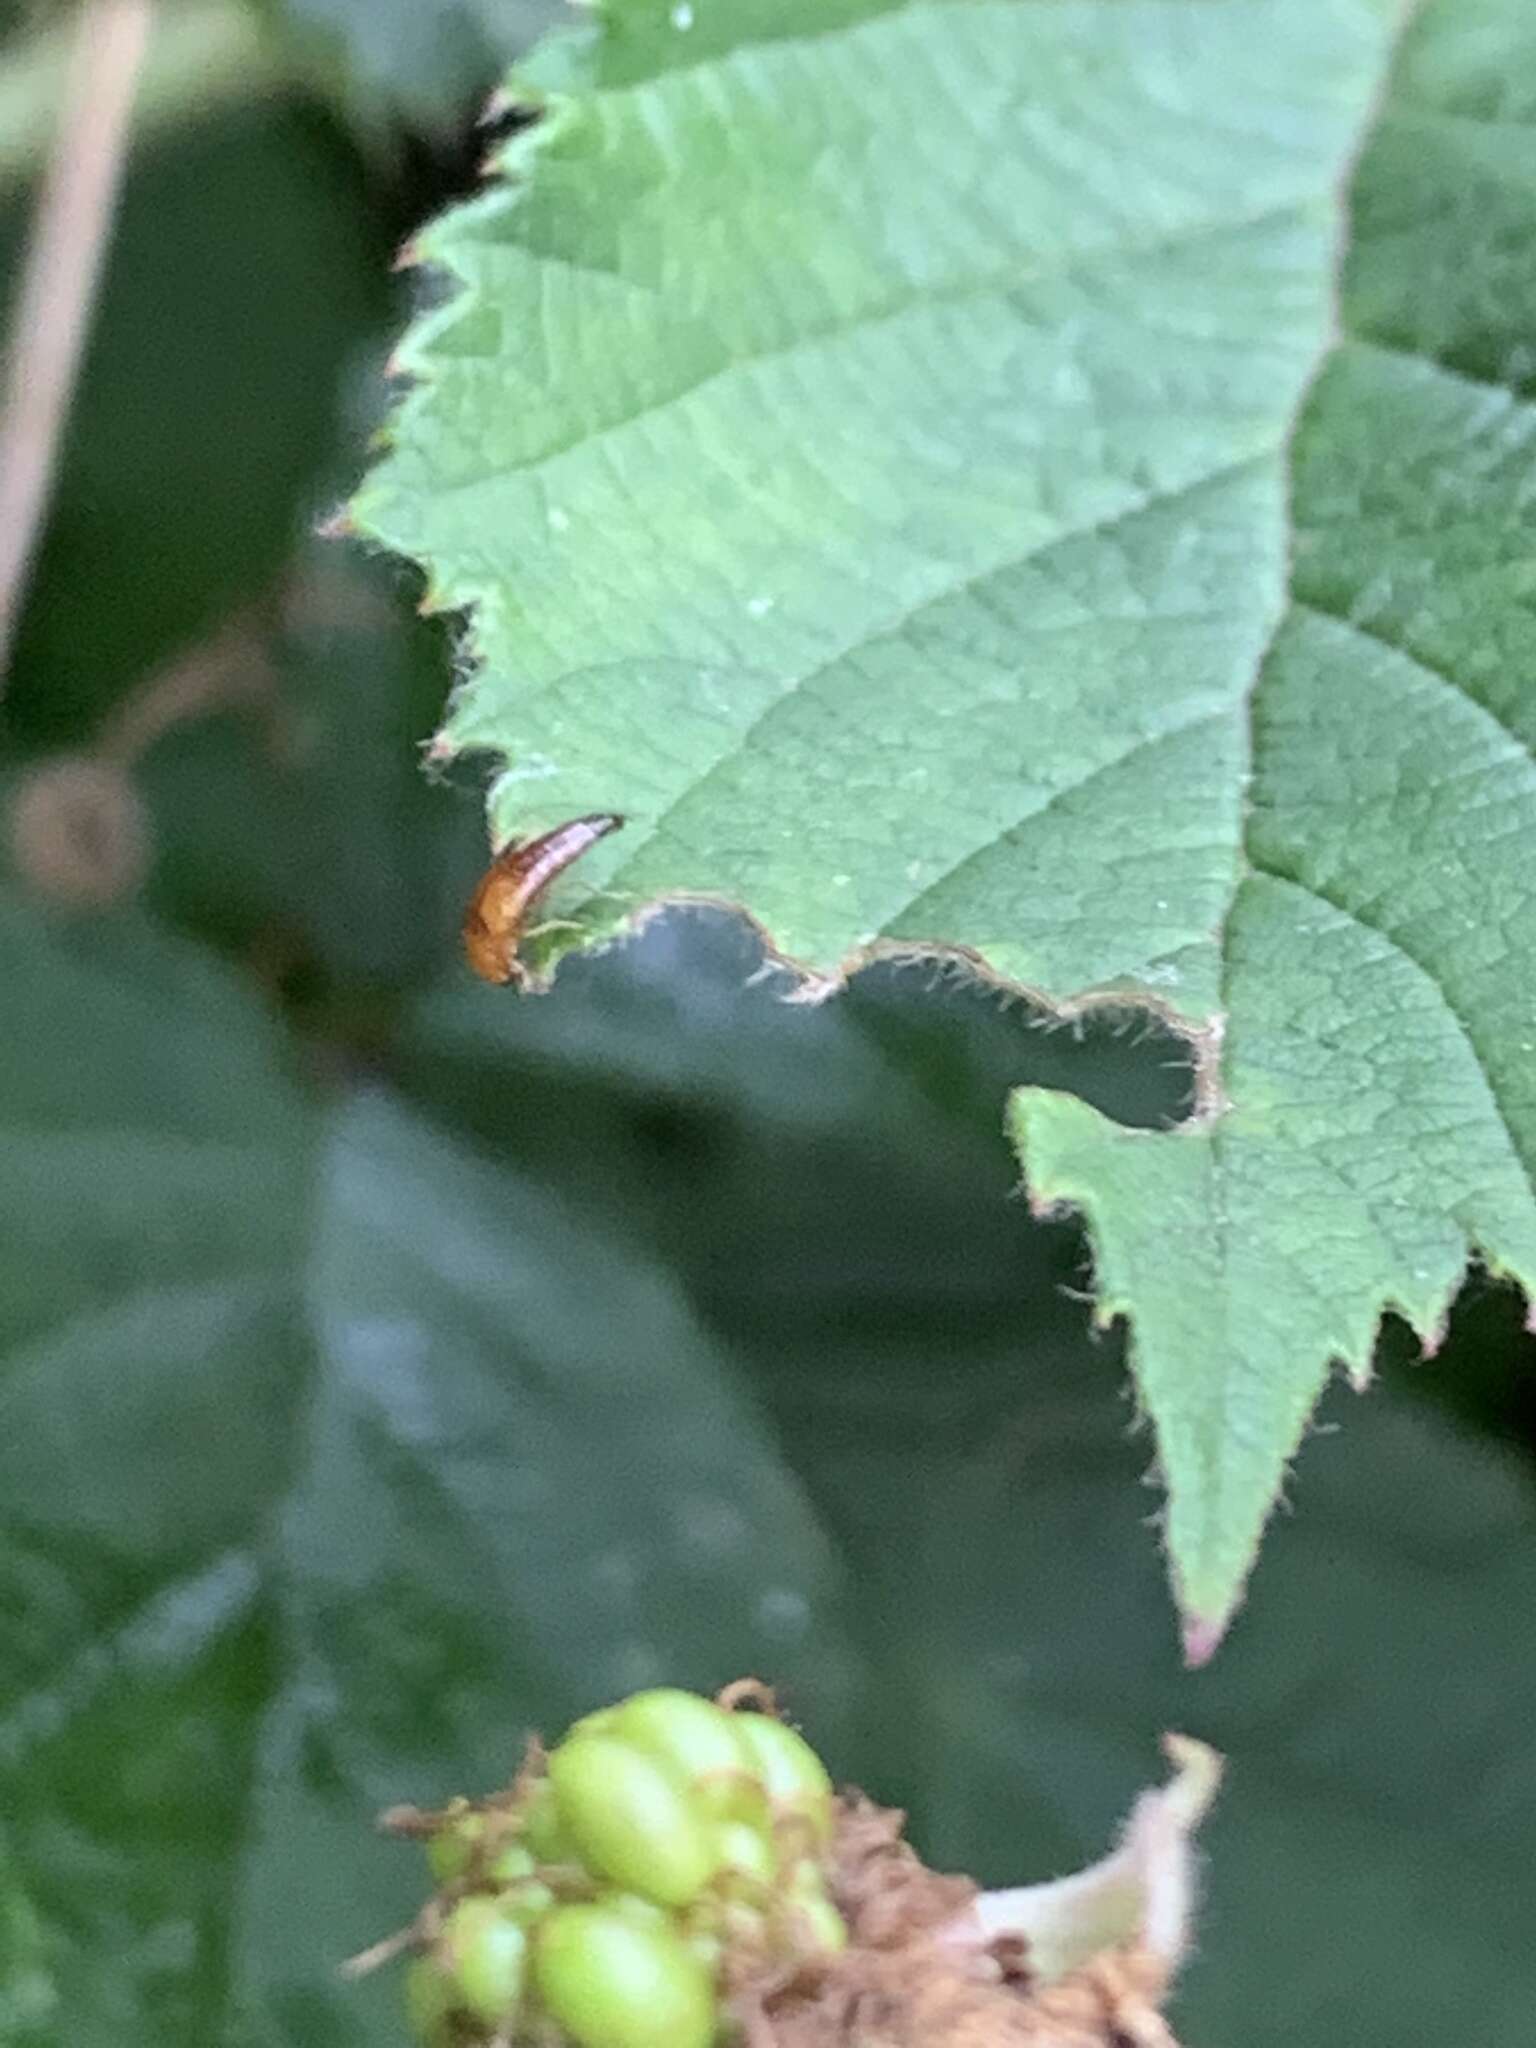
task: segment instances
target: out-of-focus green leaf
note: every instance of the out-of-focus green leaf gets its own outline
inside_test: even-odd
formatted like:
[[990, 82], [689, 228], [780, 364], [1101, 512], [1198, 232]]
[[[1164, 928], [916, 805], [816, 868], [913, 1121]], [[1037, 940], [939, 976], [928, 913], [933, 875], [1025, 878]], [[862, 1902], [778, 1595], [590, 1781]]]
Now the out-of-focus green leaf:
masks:
[[392, 450], [355, 501], [360, 525], [425, 565], [434, 603], [468, 611], [474, 668], [452, 703], [441, 744], [503, 756], [490, 807], [497, 838], [589, 809], [629, 815], [571, 882], [553, 954], [671, 895], [740, 901], [807, 976], [832, 979], [872, 951], [949, 947], [1063, 1006], [1130, 995], [1177, 1021], [1202, 1061], [1201, 1116], [1175, 1138], [1131, 1136], [1066, 1099], [1022, 1096], [1011, 1121], [1035, 1200], [1087, 1215], [1104, 1318], [1125, 1317], [1169, 1495], [1169, 1553], [1192, 1656], [1209, 1655], [1241, 1593], [1264, 1521], [1334, 1357], [1364, 1376], [1384, 1309], [1433, 1336], [1472, 1253], [1536, 1283], [1536, 1048], [1531, 657], [1532, 286], [1531, 27], [1527, 0], [1258, 0], [1254, 3], [850, 0], [838, 6], [609, 0], [586, 35], [560, 40], [525, 73], [545, 119], [503, 150], [504, 182], [415, 238], [456, 285], [406, 336]]
[[0, 2038], [17, 2048], [27, 2043], [44, 2041], [59, 2004], [59, 1989], [50, 1971], [45, 1945], [37, 1915], [19, 1874], [12, 1870], [6, 1845], [0, 1840]]
[[342, 1119], [328, 1155], [308, 1292], [322, 1359], [277, 1544], [290, 1591], [286, 1678], [265, 1722], [266, 1774], [238, 1944], [241, 1990], [264, 2038], [365, 2040], [364, 2017], [393, 2009], [399, 1986], [367, 1999], [327, 1978], [335, 1957], [388, 1931], [380, 1915], [408, 1913], [423, 1874], [411, 1852], [370, 1839], [358, 1822], [372, 1805], [505, 1782], [532, 1727], [551, 1728], [636, 1686], [671, 1680], [711, 1688], [766, 1661], [814, 1686], [834, 1720], [856, 1677], [840, 1566], [765, 1427], [672, 1280], [593, 1220], [375, 1100]]
[[1536, 1546], [1531, 1489], [1434, 1420], [1383, 1401], [1301, 1457], [1299, 1522], [1284, 1526], [1220, 1672], [1191, 1678], [1174, 1667], [1133, 1482], [1148, 1455], [1072, 1297], [1079, 1240], [1003, 1199], [1011, 1167], [994, 1111], [1004, 1079], [1054, 1076], [1125, 1116], [1159, 1111], [1135, 1070], [1149, 1047], [1074, 1044], [958, 992], [925, 1014], [895, 980], [806, 1013], [746, 987], [738, 933], [677, 920], [632, 948], [570, 968], [543, 1003], [475, 991], [427, 1007], [405, 1069], [426, 1114], [376, 1091], [325, 1106], [296, 1090], [268, 1027], [232, 983], [140, 926], [54, 927], [6, 905], [0, 1084], [0, 1927], [25, 1965], [36, 2039], [96, 2048], [404, 2048], [394, 1977], [344, 1987], [333, 1963], [405, 1919], [425, 1888], [416, 1856], [370, 1830], [377, 1806], [487, 1788], [510, 1772], [523, 1736], [653, 1677], [705, 1685], [748, 1668], [779, 1677], [838, 1772], [907, 1803], [932, 1855], [1001, 1882], [1072, 1868], [1100, 1849], [1170, 1724], [1213, 1740], [1232, 1757], [1180, 2029], [1192, 2048], [1339, 2039], [1387, 2048], [1481, 1999], [1491, 2038], [1515, 2040], [1533, 1988], [1518, 1932], [1534, 1905], [1520, 1844], [1536, 1820], [1528, 1629]]
[[370, 1834], [374, 1806], [506, 1777], [527, 1731], [664, 1675], [707, 1686], [759, 1664], [811, 1676], [834, 1718], [854, 1679], [838, 1562], [721, 1351], [652, 1256], [583, 1211], [480, 1159], [379, 1097], [318, 1113], [277, 1070], [262, 1019], [210, 969], [141, 930], [61, 932], [7, 904], [0, 1027], [21, 1052], [0, 1077], [0, 1234], [7, 1268], [0, 1356], [0, 1790], [14, 1865], [15, 1912], [35, 1916], [39, 1978], [58, 1987], [56, 2025], [73, 2043], [360, 2040], [381, 1999], [341, 1987], [333, 1966], [407, 1906], [421, 1875], [407, 1852]]
[[[129, 169], [48, 525], [6, 687], [6, 735], [25, 748], [77, 744], [129, 684], [223, 622], [230, 610], [268, 590], [297, 535], [330, 507], [317, 499], [337, 444], [344, 367], [375, 333], [388, 304], [389, 237], [340, 138], [303, 106], [263, 98], [145, 137]], [[0, 272], [13, 270], [29, 195], [13, 193], [0, 221]]]
[[[1342, 2040], [1378, 2048], [1455, 2032], [1462, 2011], [1486, 2014], [1489, 2038], [1515, 2041], [1536, 1981], [1517, 1931], [1534, 1901], [1521, 1845], [1536, 1824], [1527, 1612], [1536, 1564], [1536, 1497], [1528, 1475], [1409, 1403], [1405, 1381], [1362, 1410], [1331, 1399], [1325, 1430], [1307, 1443], [1250, 1610], [1214, 1673], [1182, 1674], [1157, 1609], [1146, 1437], [1116, 1386], [1116, 1347], [1086, 1341], [1085, 1313], [1062, 1289], [1084, 1277], [1073, 1233], [1031, 1227], [1011, 1204], [991, 1110], [1010, 1081], [1048, 1079], [1144, 1123], [1176, 1107], [1176, 1073], [1161, 1104], [1144, 1092], [1146, 1045], [1075, 1046], [957, 988], [924, 1012], [913, 976], [854, 983], [849, 996], [813, 1011], [775, 1009], [769, 989], [750, 990], [730, 933], [676, 920], [617, 955], [568, 965], [548, 1002], [511, 1005], [477, 993], [430, 1006], [411, 1076], [428, 1101], [511, 1156], [600, 1181], [558, 1148], [560, 1122], [609, 1169], [608, 1197], [625, 1215], [652, 1215], [711, 1324], [728, 1338], [847, 1563], [869, 1681], [856, 1734], [835, 1764], [913, 1812], [916, 1834], [936, 1860], [1000, 1883], [1062, 1874], [1099, 1849], [1155, 1766], [1157, 1732], [1181, 1727], [1224, 1748], [1232, 1767], [1209, 1841], [1198, 1945], [1176, 2017], [1189, 2048]], [[636, 1133], [597, 1148], [583, 1103], [604, 1065], [617, 1070]], [[1445, 1361], [1414, 1376], [1465, 1376], [1487, 1324], [1452, 1329]]]
[[152, 825], [151, 903], [179, 924], [260, 961], [282, 981], [317, 999], [419, 983], [457, 957], [459, 913], [485, 856], [475, 791], [423, 773], [418, 742], [443, 688], [447, 665], [442, 635], [413, 615], [408, 596], [382, 567], [313, 537], [294, 551], [278, 604], [250, 619], [247, 631], [219, 658], [229, 661], [228, 705], [187, 719], [156, 741], [139, 774]]
[[[1432, 1415], [1385, 1395], [1335, 1434], [1345, 1396], [1324, 1404], [1331, 1431], [1304, 1448], [1293, 1490], [1297, 1517], [1276, 1530], [1246, 1616], [1215, 1672], [1189, 1679], [1178, 1672], [1155, 1615], [1156, 1576], [1132, 1482], [1144, 1459], [1109, 1388], [1056, 1381], [1054, 1399], [1021, 1401], [1013, 1431], [987, 1447], [930, 1468], [891, 1605], [906, 1621], [892, 1687], [913, 1711], [896, 1780], [935, 1856], [998, 1882], [1059, 1874], [1112, 1827], [1151, 1765], [1151, 1728], [1172, 1725], [1217, 1743], [1231, 1760], [1222, 1800], [1200, 1837], [1206, 1854], [1197, 1950], [1173, 2018], [1189, 2048], [1284, 2048], [1301, 2041], [1379, 2048], [1442, 2038], [1518, 2042], [1536, 1990], [1536, 1970], [1520, 1931], [1536, 1905], [1527, 1846], [1536, 1823], [1535, 1663], [1527, 1617], [1536, 1588], [1536, 1498], [1528, 1471], [1462, 1439]], [[953, 1756], [968, 1759], [961, 1788], [947, 1768]]]
[[302, 1321], [291, 1281], [301, 1255], [312, 1119], [279, 1069], [272, 1032], [242, 994], [188, 953], [128, 924], [52, 927], [7, 899], [1, 906], [0, 1091], [0, 1784], [12, 1883], [39, 1930], [35, 1953], [56, 1998], [43, 2039], [122, 2044], [207, 2040], [223, 1994], [225, 1922], [245, 1850], [249, 1774], [260, 1712], [272, 1686], [270, 1613], [257, 1562], [307, 1387]]
[[568, 13], [562, 0], [259, 0], [264, 12], [281, 21], [303, 46], [322, 50], [332, 59], [341, 81], [343, 100], [366, 122], [386, 109], [429, 127], [463, 120], [466, 108], [487, 94], [509, 62], [522, 54], [537, 36]]

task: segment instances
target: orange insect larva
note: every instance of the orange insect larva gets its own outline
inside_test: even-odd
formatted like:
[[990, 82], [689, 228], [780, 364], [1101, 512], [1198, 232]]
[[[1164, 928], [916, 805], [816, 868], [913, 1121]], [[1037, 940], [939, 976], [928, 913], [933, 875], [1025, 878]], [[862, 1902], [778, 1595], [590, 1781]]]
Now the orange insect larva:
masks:
[[463, 920], [463, 939], [469, 966], [483, 979], [494, 984], [525, 983], [528, 974], [518, 957], [519, 946], [527, 932], [529, 915], [540, 893], [591, 845], [624, 824], [622, 815], [593, 814], [574, 819], [530, 840], [509, 842], [495, 857], [473, 893]]

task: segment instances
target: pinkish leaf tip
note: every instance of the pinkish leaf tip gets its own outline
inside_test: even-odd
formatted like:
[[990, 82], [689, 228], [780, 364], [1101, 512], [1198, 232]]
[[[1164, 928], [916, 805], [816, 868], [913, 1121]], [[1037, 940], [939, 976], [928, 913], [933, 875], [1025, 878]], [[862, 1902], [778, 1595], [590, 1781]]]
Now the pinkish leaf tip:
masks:
[[1230, 1616], [1217, 1619], [1191, 1618], [1185, 1621], [1182, 1631], [1182, 1641], [1185, 1665], [1190, 1669], [1200, 1669], [1209, 1662], [1224, 1639]]

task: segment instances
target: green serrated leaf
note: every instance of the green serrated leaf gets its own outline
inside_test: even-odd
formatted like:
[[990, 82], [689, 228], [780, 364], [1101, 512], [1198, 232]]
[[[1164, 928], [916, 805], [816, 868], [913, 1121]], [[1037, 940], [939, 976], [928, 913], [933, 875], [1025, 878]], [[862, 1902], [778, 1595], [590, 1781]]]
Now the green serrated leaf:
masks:
[[[1429, 7], [1414, 29], [1357, 180], [1358, 212], [1345, 304], [1351, 332], [1334, 351], [1301, 419], [1294, 459], [1292, 602], [1254, 693], [1245, 873], [1223, 927], [1225, 1043], [1211, 1061], [1215, 1113], [1165, 1147], [1143, 1148], [1069, 1104], [1020, 1098], [1013, 1119], [1037, 1200], [1082, 1206], [1098, 1242], [1104, 1313], [1127, 1314], [1170, 1488], [1169, 1540], [1192, 1655], [1209, 1654], [1241, 1589], [1280, 1470], [1335, 1358], [1364, 1380], [1381, 1310], [1393, 1307], [1433, 1346], [1470, 1250], [1529, 1289], [1536, 1280], [1536, 998], [1527, 965], [1536, 947], [1536, 797], [1530, 497], [1536, 466], [1536, 412], [1485, 376], [1532, 384], [1517, 338], [1536, 317], [1536, 284], [1507, 260], [1516, 220], [1536, 221], [1536, 161], [1489, 148], [1478, 118], [1510, 106], [1536, 47], [1526, 12], [1489, 3], [1474, 37], [1462, 10]], [[1190, 1258], [1208, 1253], [1204, 1286], [1168, 1285], [1170, 1231]], [[1423, 160], [1403, 189], [1407, 138]], [[1425, 205], [1426, 177], [1448, 197]]]
[[1012, 1119], [1035, 1200], [1081, 1206], [1095, 1238], [1106, 1312], [1125, 1314], [1170, 1493], [1173, 1571], [1195, 1652], [1211, 1647], [1240, 1595], [1264, 1519], [1332, 1358], [1363, 1374], [1384, 1306], [1432, 1334], [1469, 1253], [1536, 1281], [1536, 1016], [1523, 963], [1535, 947], [1530, 599], [1533, 332], [1530, 19], [1522, 0], [1438, 0], [1413, 14], [1384, 0], [1111, 0], [1071, 8], [998, 0], [780, 8], [616, 3], [531, 66], [546, 118], [503, 152], [509, 179], [418, 238], [459, 287], [406, 338], [392, 451], [356, 500], [359, 525], [426, 564], [433, 603], [466, 610], [475, 664], [439, 744], [503, 756], [490, 807], [497, 840], [588, 809], [622, 809], [630, 828], [594, 851], [559, 907], [590, 937], [676, 894], [744, 904], [801, 972], [824, 983], [880, 951], [951, 947], [1063, 1008], [1116, 996], [1155, 1004], [1201, 1049], [1206, 1116], [1175, 1138], [1130, 1138], [1066, 1104], [1021, 1100]]
[[[1238, 859], [1247, 692], [1284, 595], [1284, 442], [1329, 334], [1334, 188], [1386, 51], [1374, 9], [1323, 7], [1305, 33], [1248, 10], [941, 5], [886, 9], [833, 33], [752, 43], [645, 83], [564, 100], [507, 158], [520, 175], [418, 239], [467, 284], [399, 353], [420, 384], [395, 419], [395, 452], [356, 501], [361, 524], [428, 562], [435, 602], [472, 607], [479, 672], [458, 698], [444, 741], [507, 755], [492, 809], [498, 836], [621, 796], [631, 827], [586, 865], [614, 889], [598, 928], [655, 894], [695, 889], [749, 903], [783, 952], [825, 974], [866, 948], [939, 939], [980, 951], [995, 971], [1066, 997], [1095, 982], [1141, 982], [1193, 1017], [1218, 1000], [1218, 925]], [[1287, 53], [1288, 119], [1257, 148], [1239, 109], [1278, 115], [1275, 44]], [[1146, 158], [1128, 183], [1127, 135]]]

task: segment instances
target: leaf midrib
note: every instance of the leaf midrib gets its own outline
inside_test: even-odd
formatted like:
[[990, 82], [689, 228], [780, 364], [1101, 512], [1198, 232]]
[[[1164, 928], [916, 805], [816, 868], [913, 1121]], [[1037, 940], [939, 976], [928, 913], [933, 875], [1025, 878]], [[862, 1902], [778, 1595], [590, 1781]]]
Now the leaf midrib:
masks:
[[[784, 675], [779, 692], [649, 824], [648, 840], [660, 836], [672, 818], [713, 781], [736, 766], [761, 728], [789, 702], [855, 653], [896, 638], [933, 608], [942, 607], [994, 577], [1044, 559], [1060, 548], [1115, 531], [1118, 527], [1215, 485], [1255, 470], [1272, 460], [1275, 451], [1265, 450], [1230, 461], [1162, 491], [1149, 493], [1117, 512], [1056, 532], [1034, 549], [1014, 550], [950, 580], [872, 629], [864, 631], [808, 671]], [[1130, 759], [1144, 745], [1162, 743], [1195, 726], [1229, 714], [1227, 707], [1216, 707], [1168, 730], [1139, 739], [1118, 756], [1099, 764], [1078, 782], [1054, 790], [1031, 810], [1020, 814], [1008, 829], [1015, 830], [1095, 777]], [[1007, 833], [991, 830], [973, 840], [945, 873], [966, 865]], [[608, 886], [620, 890], [643, 854], [637, 853], [617, 869]], [[890, 912], [880, 930], [886, 932], [892, 919], [909, 914], [921, 897], [913, 897], [901, 908]], [[922, 895], [930, 894], [943, 878], [942, 874], [926, 882]], [[551, 684], [533, 694], [535, 700], [559, 685]], [[1187, 1020], [1189, 1030], [1198, 1028], [1197, 1020]], [[1235, 692], [1232, 709], [1239, 708]]]
[[1351, 925], [1378, 938], [1428, 982], [1460, 1034], [1487, 1089], [1489, 1098], [1512, 1154], [1536, 1204], [1536, 1149], [1528, 1150], [1518, 1133], [1479, 1045], [1477, 1033], [1451, 999], [1438, 975], [1418, 953], [1384, 925], [1368, 917], [1343, 897], [1316, 881], [1249, 859], [1249, 871], [1298, 890], [1344, 917]]
[[[1294, 448], [1297, 435], [1324, 371], [1348, 340], [1344, 307], [1344, 275], [1353, 226], [1353, 193], [1360, 165], [1375, 135], [1389, 115], [1393, 83], [1407, 35], [1424, 0], [1399, 0], [1396, 22], [1382, 53], [1380, 79], [1332, 191], [1335, 226], [1329, 330], [1298, 398], [1283, 441], [1287, 455], [1285, 528], [1289, 556], [1284, 600], [1277, 609], [1266, 644], [1256, 660], [1243, 701], [1247, 745], [1240, 851], [1226, 905], [1215, 934], [1220, 964], [1219, 1008], [1213, 1021], [1223, 1032], [1215, 1070], [1219, 1073], [1218, 1104], [1208, 1124], [1211, 1153], [1211, 1210], [1217, 1241], [1217, 1265], [1223, 1281], [1218, 1288], [1225, 1354], [1229, 1359], [1238, 1355], [1230, 1339], [1233, 1311], [1230, 1285], [1230, 1217], [1226, 1196], [1226, 1137], [1228, 1058], [1225, 1049], [1225, 1024], [1230, 1015], [1231, 923], [1236, 900], [1250, 874], [1264, 872], [1254, 858], [1251, 843], [1253, 772], [1258, 750], [1254, 719], [1256, 701], [1273, 648], [1292, 604], [1295, 566]], [[1194, 1555], [1209, 1553], [1213, 1536], [1219, 1552], [1227, 1517], [1222, 1496], [1231, 1478], [1229, 1467], [1224, 1473], [1205, 1472], [1200, 1536]], [[1223, 1442], [1230, 1441], [1234, 1385], [1230, 1367], [1217, 1383], [1216, 1404]], [[1195, 1613], [1190, 1619], [1225, 1621]], [[1326, 1373], [1328, 1361], [1322, 1361], [1319, 1379]]]

